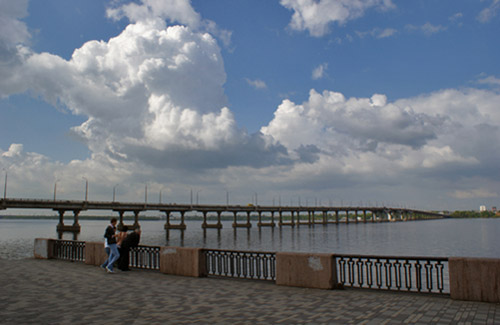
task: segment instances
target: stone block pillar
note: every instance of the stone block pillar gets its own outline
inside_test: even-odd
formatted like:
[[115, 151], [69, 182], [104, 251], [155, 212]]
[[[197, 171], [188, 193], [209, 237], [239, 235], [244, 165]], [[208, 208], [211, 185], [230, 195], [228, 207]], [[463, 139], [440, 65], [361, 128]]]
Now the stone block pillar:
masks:
[[203, 277], [207, 275], [205, 258], [205, 254], [203, 253], [203, 249], [199, 248], [179, 247], [162, 247], [160, 254], [160, 271], [166, 274], [186, 276], [197, 277]]
[[452, 299], [460, 300], [489, 302], [496, 303], [500, 303], [500, 259], [484, 258], [463, 258], [458, 257], [449, 259], [450, 295]]
[[102, 265], [107, 258], [107, 255], [105, 251], [104, 244], [103, 242], [86, 242], [85, 245], [85, 264], [94, 265], [98, 266]]
[[36, 238], [34, 241], [34, 257], [37, 259], [51, 259], [54, 257], [53, 255], [54, 239], [40, 238]]
[[333, 289], [337, 286], [336, 269], [336, 264], [333, 254], [307, 253], [298, 253], [276, 252], [276, 284], [278, 285], [325, 289]]

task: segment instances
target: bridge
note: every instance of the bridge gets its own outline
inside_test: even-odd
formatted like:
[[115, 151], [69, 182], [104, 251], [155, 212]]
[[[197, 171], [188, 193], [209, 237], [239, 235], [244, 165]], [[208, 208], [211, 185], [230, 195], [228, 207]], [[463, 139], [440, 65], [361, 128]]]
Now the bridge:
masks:
[[[23, 199], [17, 198], [2, 198], [0, 202], [0, 210], [11, 209], [31, 209], [56, 211], [59, 215], [58, 232], [80, 232], [79, 215], [81, 211], [96, 210], [108, 210], [118, 214], [119, 221], [118, 230], [124, 226], [124, 214], [129, 212], [134, 214], [134, 223], [128, 226], [130, 230], [139, 227], [139, 214], [149, 211], [164, 213], [166, 218], [165, 230], [175, 229], [186, 230], [185, 218], [187, 212], [194, 213], [203, 217], [202, 229], [211, 228], [222, 229], [221, 218], [232, 218], [233, 222], [232, 227], [237, 228], [241, 227], [248, 228], [252, 227], [252, 220], [257, 219], [257, 227], [275, 227], [323, 224], [355, 223], [423, 220], [450, 217], [440, 213], [413, 209], [372, 206], [281, 206], [250, 205], [169, 204], [140, 202], [58, 200]], [[64, 225], [64, 215], [68, 211], [73, 213], [73, 225]], [[172, 219], [178, 220], [175, 224]]]

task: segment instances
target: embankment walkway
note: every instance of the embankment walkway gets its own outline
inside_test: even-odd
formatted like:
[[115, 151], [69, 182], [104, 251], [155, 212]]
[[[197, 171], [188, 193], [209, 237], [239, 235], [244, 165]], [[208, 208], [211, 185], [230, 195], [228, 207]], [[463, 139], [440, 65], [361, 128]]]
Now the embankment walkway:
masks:
[[108, 274], [98, 267], [68, 261], [24, 259], [20, 260], [0, 260], [0, 324], [158, 324], [216, 323], [231, 324], [251, 324], [255, 323], [278, 324], [306, 323], [311, 324], [400, 324], [405, 323], [430, 324], [500, 324], [500, 304], [456, 301], [444, 296], [360, 290], [321, 290], [278, 286], [269, 282], [231, 279], [197, 278], [166, 275], [156, 271], [138, 270], [113, 274]]

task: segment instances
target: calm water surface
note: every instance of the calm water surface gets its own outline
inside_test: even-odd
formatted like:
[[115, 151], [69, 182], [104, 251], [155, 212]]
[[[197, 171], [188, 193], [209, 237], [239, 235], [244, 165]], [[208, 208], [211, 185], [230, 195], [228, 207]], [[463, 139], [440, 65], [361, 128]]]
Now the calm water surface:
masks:
[[[230, 221], [223, 222], [224, 228], [219, 232], [214, 229], [207, 229], [205, 237], [201, 225], [201, 221], [186, 221], [187, 229], [182, 237], [180, 230], [171, 230], [168, 241], [163, 226], [166, 221], [141, 221], [142, 234], [141, 245], [162, 245], [266, 251], [323, 252], [379, 255], [442, 256], [494, 257], [500, 259], [500, 219], [444, 219], [438, 220], [408, 222], [326, 225], [274, 228], [264, 227], [260, 229], [255, 225], [250, 229], [241, 228], [233, 230]], [[32, 256], [34, 238], [57, 238], [56, 226], [59, 220], [22, 220], [0, 219], [0, 259], [18, 259]], [[92, 241], [101, 241], [107, 221], [101, 220], [80, 220], [82, 231], [77, 240]], [[65, 233], [63, 239], [73, 239], [72, 233]]]

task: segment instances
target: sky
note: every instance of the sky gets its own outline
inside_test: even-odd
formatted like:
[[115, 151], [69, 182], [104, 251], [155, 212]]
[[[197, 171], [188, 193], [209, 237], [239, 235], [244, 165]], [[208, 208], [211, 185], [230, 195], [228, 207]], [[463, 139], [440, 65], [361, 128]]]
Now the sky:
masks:
[[87, 183], [89, 200], [111, 201], [114, 190], [117, 201], [178, 203], [225, 204], [228, 198], [231, 204], [290, 205], [381, 205], [429, 210], [478, 210], [480, 205], [500, 207], [500, 0], [211, 0], [118, 0], [98, 1], [76, 0], [0, 0], [0, 165], [3, 184], [7, 178], [7, 197], [51, 199], [57, 187], [57, 199], [83, 200]]

